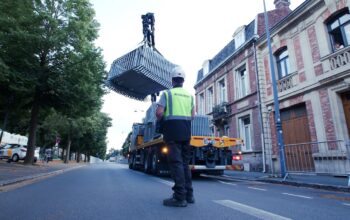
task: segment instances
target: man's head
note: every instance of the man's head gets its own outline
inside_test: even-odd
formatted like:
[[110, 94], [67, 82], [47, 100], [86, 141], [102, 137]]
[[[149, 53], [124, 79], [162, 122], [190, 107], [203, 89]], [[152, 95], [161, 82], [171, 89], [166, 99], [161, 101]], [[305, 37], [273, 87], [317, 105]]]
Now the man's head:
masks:
[[183, 69], [179, 66], [175, 66], [172, 70], [171, 75], [172, 79], [172, 83], [173, 87], [182, 87], [185, 79], [185, 73]]

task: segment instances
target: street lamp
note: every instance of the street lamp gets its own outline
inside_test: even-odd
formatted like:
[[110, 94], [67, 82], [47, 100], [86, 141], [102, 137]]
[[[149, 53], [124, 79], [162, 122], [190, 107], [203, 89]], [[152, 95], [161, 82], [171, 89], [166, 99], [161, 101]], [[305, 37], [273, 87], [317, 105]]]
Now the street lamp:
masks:
[[265, 0], [263, 0], [264, 8], [265, 27], [266, 31], [266, 35], [268, 47], [271, 73], [271, 77], [273, 90], [274, 105], [275, 115], [275, 119], [276, 133], [278, 144], [280, 157], [281, 175], [281, 176], [285, 178], [286, 176], [285, 158], [284, 151], [284, 142], [282, 129], [282, 125], [280, 117], [279, 102], [278, 98], [277, 83], [275, 73], [275, 69], [273, 63], [273, 56], [272, 52], [270, 36], [268, 18], [266, 10], [266, 7]]

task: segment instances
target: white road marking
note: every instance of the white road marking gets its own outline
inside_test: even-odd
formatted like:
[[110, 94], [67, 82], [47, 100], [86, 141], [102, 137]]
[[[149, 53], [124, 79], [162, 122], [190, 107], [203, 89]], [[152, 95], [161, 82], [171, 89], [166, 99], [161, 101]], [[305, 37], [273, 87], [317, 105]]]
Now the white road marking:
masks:
[[343, 205], [348, 206], [350, 206], [350, 203], [343, 203]]
[[226, 182], [218, 180], [220, 181], [217, 181], [223, 184], [231, 185], [236, 186], [237, 184]]
[[308, 199], [314, 199], [311, 197], [301, 195], [286, 193], [282, 193], [282, 194], [296, 197]]
[[253, 187], [249, 187], [247, 188], [261, 191], [268, 191], [266, 189]]
[[249, 215], [254, 216], [259, 219], [268, 220], [274, 219], [275, 220], [290, 220], [290, 218], [285, 218], [287, 217], [282, 216], [253, 207], [236, 202], [229, 200], [214, 200], [214, 202], [227, 207], [231, 208], [235, 210]]
[[173, 182], [167, 181], [162, 179], [154, 178], [156, 181], [164, 184], [169, 186], [173, 186], [175, 184]]

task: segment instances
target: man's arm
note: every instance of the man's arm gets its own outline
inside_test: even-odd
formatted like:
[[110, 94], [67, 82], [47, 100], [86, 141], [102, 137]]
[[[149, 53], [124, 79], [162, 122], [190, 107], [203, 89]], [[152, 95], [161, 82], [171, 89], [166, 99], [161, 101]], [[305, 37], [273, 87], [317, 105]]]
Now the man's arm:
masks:
[[193, 106], [191, 115], [192, 117], [192, 121], [194, 119], [195, 115], [195, 108]]
[[158, 104], [157, 106], [156, 113], [157, 120], [160, 121], [162, 118], [164, 114], [164, 107]]
[[157, 119], [159, 122], [162, 118], [164, 114], [166, 103], [166, 98], [164, 93], [162, 93], [162, 94], [158, 103], [157, 102], [156, 115]]

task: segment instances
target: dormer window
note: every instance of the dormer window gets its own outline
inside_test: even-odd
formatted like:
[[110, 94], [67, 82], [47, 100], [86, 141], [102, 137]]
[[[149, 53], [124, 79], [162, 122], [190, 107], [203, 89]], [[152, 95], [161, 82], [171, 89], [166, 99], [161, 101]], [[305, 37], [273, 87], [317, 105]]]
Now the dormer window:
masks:
[[210, 64], [209, 60], [206, 60], [203, 64], [202, 68], [203, 66], [203, 74], [204, 76], [208, 74], [209, 72], [209, 64]]
[[233, 36], [235, 43], [235, 47], [236, 49], [240, 47], [240, 46], [244, 44], [245, 40], [245, 26], [242, 26], [238, 28], [235, 32]]

